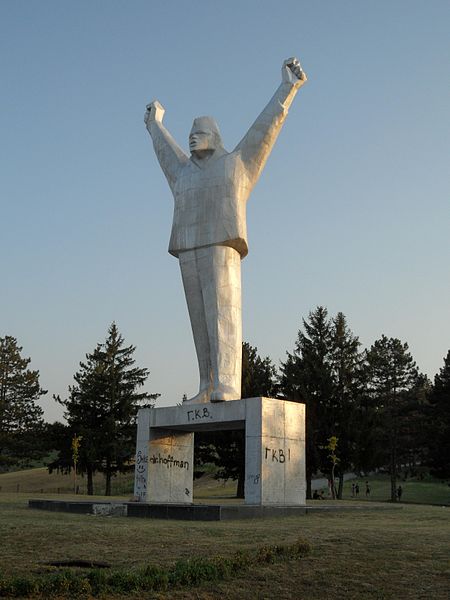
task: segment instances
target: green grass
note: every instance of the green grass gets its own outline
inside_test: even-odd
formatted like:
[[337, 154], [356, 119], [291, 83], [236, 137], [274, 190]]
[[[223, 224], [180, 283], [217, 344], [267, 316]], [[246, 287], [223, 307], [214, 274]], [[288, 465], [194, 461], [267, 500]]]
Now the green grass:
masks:
[[130, 592], [167, 591], [182, 587], [187, 588], [199, 587], [203, 583], [208, 583], [228, 580], [263, 565], [298, 560], [311, 553], [311, 546], [303, 540], [299, 540], [293, 544], [263, 546], [251, 551], [238, 550], [231, 556], [196, 557], [179, 560], [167, 568], [154, 565], [146, 565], [129, 569], [84, 569], [79, 572], [68, 568], [50, 573], [9, 576], [0, 576], [0, 596], [17, 597], [33, 597], [38, 595], [47, 598], [60, 598], [61, 596], [89, 598], [121, 593], [126, 595]]
[[[16, 471], [0, 474], [0, 493], [10, 493], [19, 492], [36, 494], [37, 493], [60, 493], [62, 494], [74, 492], [74, 483], [73, 474], [65, 475], [55, 471], [50, 475], [46, 467], [36, 468]], [[112, 493], [116, 495], [121, 495], [123, 494], [131, 496], [133, 492], [134, 473], [118, 474], [112, 481]], [[104, 494], [105, 484], [104, 476], [100, 473], [96, 473], [94, 477], [94, 494]], [[87, 494], [87, 483], [86, 478], [78, 475], [77, 478], [80, 494]]]
[[[0, 474], [0, 493], [9, 493], [20, 492], [34, 494], [64, 494], [73, 492], [73, 476], [59, 474], [55, 472], [50, 475], [45, 467]], [[402, 502], [446, 505], [450, 505], [450, 487], [448, 482], [430, 479], [422, 480], [417, 479], [399, 480], [403, 490]], [[390, 499], [390, 481], [388, 475], [378, 475], [345, 482], [344, 486], [343, 499], [361, 502], [366, 501], [384, 502]], [[233, 501], [236, 494], [237, 482], [233, 481], [222, 482], [214, 479], [212, 471], [194, 481], [194, 499], [199, 502], [218, 501], [227, 503]], [[112, 481], [112, 495], [123, 496], [129, 499], [133, 494], [134, 473], [118, 474]], [[94, 493], [98, 495], [104, 494], [104, 476], [99, 473], [94, 476]], [[351, 498], [351, 485], [353, 481], [359, 481], [360, 493], [358, 498]], [[81, 494], [86, 494], [86, 479], [79, 476], [77, 480]], [[370, 481], [371, 491], [370, 497], [365, 496], [365, 480]]]
[[[74, 490], [74, 483], [73, 476], [55, 472], [49, 474], [46, 467], [36, 468], [0, 474], [0, 494], [5, 493], [26, 493], [35, 495], [46, 494], [72, 494]], [[203, 502], [210, 500], [227, 502], [235, 497], [237, 483], [230, 480], [226, 482], [214, 479], [213, 473], [208, 473], [194, 481], [194, 495], [196, 501]], [[112, 495], [130, 499], [133, 495], [134, 473], [119, 474], [112, 479]], [[105, 485], [104, 476], [98, 472], [94, 477], [94, 495], [100, 495], [104, 493]], [[81, 495], [85, 495], [87, 491], [85, 478], [78, 476], [77, 481]]]
[[193, 598], [207, 600], [222, 598], [226, 600], [300, 599], [386, 599], [399, 600], [420, 599], [447, 600], [450, 581], [450, 508], [406, 505], [401, 508], [386, 504], [387, 510], [377, 511], [318, 514], [277, 519], [221, 522], [186, 522], [110, 517], [98, 517], [30, 510], [27, 506], [28, 495], [0, 494], [0, 565], [6, 576], [33, 575], [50, 572], [44, 561], [75, 559], [106, 561], [115, 569], [130, 571], [148, 566], [170, 569], [177, 560], [210, 559], [215, 556], [231, 557], [239, 550], [255, 552], [261, 546], [294, 544], [301, 537], [312, 545], [312, 553], [298, 561], [258, 565], [243, 573], [237, 573], [223, 581], [199, 583], [195, 588], [183, 586], [170, 592], [122, 593], [117, 598], [140, 600], [152, 598], [178, 600]]
[[[416, 503], [427, 504], [450, 505], [450, 489], [449, 482], [437, 480], [422, 480], [414, 478], [410, 478], [405, 481], [399, 479], [396, 486], [401, 485], [403, 489], [402, 499], [402, 503]], [[344, 486], [343, 499], [348, 499], [359, 502], [364, 501], [373, 501], [380, 502], [389, 501], [390, 497], [390, 479], [388, 475], [378, 475], [365, 478], [360, 478], [345, 482]], [[359, 497], [353, 499], [351, 496], [351, 484], [358, 481], [360, 490]], [[369, 481], [371, 492], [368, 498], [365, 494], [365, 481]]]

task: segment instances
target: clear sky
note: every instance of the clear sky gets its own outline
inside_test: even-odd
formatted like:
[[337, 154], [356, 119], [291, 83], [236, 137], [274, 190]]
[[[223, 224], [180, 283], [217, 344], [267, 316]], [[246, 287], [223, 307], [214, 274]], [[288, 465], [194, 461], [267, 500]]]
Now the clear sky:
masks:
[[275, 148], [247, 206], [250, 253], [243, 263], [243, 337], [278, 364], [293, 347], [302, 319], [320, 303], [333, 314], [341, 310], [365, 348], [383, 334], [407, 341], [420, 369], [432, 377], [439, 369], [450, 346], [449, 208], [450, 4], [447, 0], [320, 1], [126, 1], [1, 0], [0, 5], [1, 258], [0, 335], [15, 336], [49, 391], [42, 403], [49, 421], [62, 416], [51, 395], [65, 395], [81, 359], [106, 337], [108, 326], [115, 320], [127, 343], [137, 345], [137, 363], [151, 370], [147, 391], [162, 393], [159, 405], [172, 405], [197, 392], [197, 365], [177, 261], [167, 253], [172, 214], [172, 196], [157, 162], [143, 120], [146, 103], [156, 98], [166, 107], [165, 124], [184, 149], [194, 116], [209, 114], [217, 118], [227, 150], [234, 147], [279, 85], [282, 60], [296, 54], [310, 78], [295, 100]]

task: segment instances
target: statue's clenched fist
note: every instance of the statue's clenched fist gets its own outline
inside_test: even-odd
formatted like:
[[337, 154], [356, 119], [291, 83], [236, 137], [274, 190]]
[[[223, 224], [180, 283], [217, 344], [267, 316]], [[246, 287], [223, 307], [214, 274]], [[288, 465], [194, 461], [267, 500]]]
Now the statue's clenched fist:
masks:
[[282, 80], [285, 82], [290, 83], [298, 87], [302, 85], [307, 81], [307, 77], [302, 68], [298, 59], [294, 57], [285, 60], [283, 64], [282, 71]]
[[223, 146], [217, 124], [211, 116], [195, 118], [189, 137], [190, 158], [180, 147], [161, 123], [165, 110], [157, 100], [148, 105], [145, 120], [157, 157], [174, 196], [173, 222], [168, 251], [179, 260], [198, 361], [200, 381], [198, 394], [186, 402], [199, 406], [204, 403], [241, 399], [242, 320], [241, 297], [241, 262], [248, 250], [245, 206], [251, 191], [259, 179], [298, 89], [307, 81], [298, 59], [292, 57], [283, 62], [282, 79], [271, 99], [233, 151], [228, 153]]
[[144, 116], [144, 121], [147, 126], [147, 128], [152, 121], [162, 122], [165, 111], [164, 107], [160, 103], [159, 101], [155, 100], [146, 106], [146, 112]]

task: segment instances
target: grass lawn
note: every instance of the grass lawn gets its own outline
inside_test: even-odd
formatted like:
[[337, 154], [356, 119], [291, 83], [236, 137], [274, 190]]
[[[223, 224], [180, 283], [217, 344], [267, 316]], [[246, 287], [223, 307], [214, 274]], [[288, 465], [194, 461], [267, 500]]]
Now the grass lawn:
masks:
[[300, 537], [309, 541], [314, 549], [309, 556], [294, 561], [263, 565], [238, 577], [189, 589], [174, 590], [164, 593], [121, 594], [116, 598], [176, 600], [195, 598], [203, 600], [220, 599], [306, 599], [310, 600], [335, 599], [418, 599], [447, 600], [450, 587], [450, 509], [432, 506], [387, 506], [387, 510], [377, 511], [316, 514], [278, 519], [222, 522], [188, 522], [88, 516], [30, 510], [27, 506], [28, 495], [0, 494], [0, 564], [3, 575], [38, 573], [46, 569], [41, 561], [72, 559], [107, 561], [114, 567], [131, 568], [148, 564], [168, 566], [178, 559], [196, 556], [230, 555], [239, 549], [250, 549], [269, 544], [291, 544]]
[[[430, 479], [421, 480], [414, 478], [410, 478], [405, 481], [399, 479], [396, 486], [401, 485], [403, 490], [402, 499], [402, 503], [417, 503], [446, 505], [450, 506], [450, 487], [449, 482]], [[343, 498], [359, 501], [373, 501], [382, 502], [390, 500], [390, 479], [388, 475], [378, 475], [369, 477], [345, 481], [344, 487]], [[359, 497], [353, 499], [351, 496], [351, 484], [358, 482], [360, 490]], [[371, 490], [370, 496], [366, 496], [365, 491], [366, 487], [364, 482], [369, 481]]]
[[[54, 472], [50, 475], [45, 467], [0, 474], [0, 493], [13, 493], [20, 492], [34, 494], [72, 493], [74, 488], [72, 476]], [[450, 505], [450, 488], [449, 483], [431, 479], [420, 480], [411, 478], [406, 481], [398, 480], [403, 489], [402, 502], [446, 505]], [[344, 485], [343, 500], [384, 502], [390, 499], [390, 480], [388, 475], [377, 475], [364, 478], [346, 481]], [[207, 474], [194, 481], [194, 499], [199, 502], [213, 501], [227, 502], [235, 496], [237, 483], [232, 481], [225, 482], [215, 480], [212, 474]], [[113, 495], [125, 496], [129, 499], [133, 494], [134, 473], [118, 474], [112, 481], [112, 491]], [[101, 495], [104, 491], [104, 476], [98, 472], [94, 478], [94, 492]], [[360, 492], [358, 498], [351, 498], [351, 484], [358, 481]], [[81, 494], [86, 493], [86, 479], [79, 476], [77, 481]], [[365, 494], [365, 480], [370, 482], [371, 492], [368, 498]]]
[[[74, 482], [73, 475], [65, 475], [55, 471], [50, 475], [46, 466], [36, 468], [9, 472], [0, 474], [0, 493], [62, 493], [62, 494], [74, 492]], [[134, 474], [118, 474], [112, 481], [112, 490], [113, 494], [127, 494], [132, 495], [132, 490]], [[100, 473], [96, 473], [94, 477], [94, 493], [99, 494], [104, 493], [105, 485], [104, 476]], [[87, 492], [87, 486], [86, 477], [77, 476], [77, 484], [82, 495]]]

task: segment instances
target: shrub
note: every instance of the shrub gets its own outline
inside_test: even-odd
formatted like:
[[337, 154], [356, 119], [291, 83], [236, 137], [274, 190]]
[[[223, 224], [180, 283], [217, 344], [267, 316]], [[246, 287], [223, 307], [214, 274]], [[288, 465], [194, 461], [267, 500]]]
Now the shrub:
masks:
[[253, 566], [283, 560], [297, 559], [311, 552], [311, 545], [306, 541], [300, 539], [292, 545], [270, 545], [261, 547], [255, 551], [238, 551], [229, 558], [219, 555], [210, 559], [197, 557], [191, 559], [177, 561], [170, 569], [149, 565], [141, 569], [108, 571], [95, 569], [86, 574], [67, 569], [36, 577], [21, 576], [7, 579], [0, 573], [0, 597], [26, 597], [38, 594], [46, 598], [54, 597], [75, 599], [102, 596], [107, 593], [112, 593], [166, 590], [171, 587], [179, 586], [190, 587], [206, 581], [214, 581], [228, 578]]
[[166, 590], [168, 586], [169, 582], [169, 577], [167, 571], [155, 566], [149, 565], [143, 571], [141, 576], [142, 584], [142, 588], [146, 590]]
[[[65, 570], [58, 573], [54, 573], [46, 575], [34, 581], [37, 586], [35, 590], [46, 596], [66, 596], [72, 598], [88, 597], [91, 593], [91, 587], [89, 582], [85, 575], [81, 575], [69, 570]], [[19, 596], [21, 594], [15, 593]]]
[[187, 586], [196, 585], [204, 581], [215, 581], [218, 577], [218, 569], [213, 560], [198, 558], [193, 558], [193, 559], [177, 561], [169, 574], [169, 583], [174, 585]]

